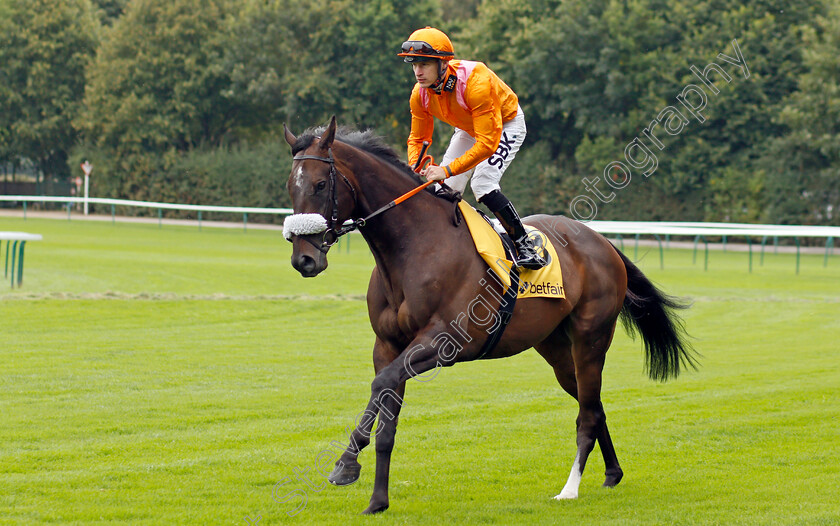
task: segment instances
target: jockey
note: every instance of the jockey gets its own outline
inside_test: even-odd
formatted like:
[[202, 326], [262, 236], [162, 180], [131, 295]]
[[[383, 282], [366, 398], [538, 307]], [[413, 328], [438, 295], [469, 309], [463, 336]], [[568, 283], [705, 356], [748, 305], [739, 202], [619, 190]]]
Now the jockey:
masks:
[[492, 211], [516, 245], [516, 267], [538, 269], [548, 264], [535, 248], [510, 200], [502, 194], [499, 184], [501, 177], [515, 156], [526, 136], [525, 120], [516, 95], [498, 76], [483, 63], [463, 60], [454, 60], [454, 48], [449, 38], [441, 30], [427, 27], [413, 32], [402, 46], [399, 56], [412, 65], [417, 82], [410, 97], [411, 132], [407, 142], [409, 164], [413, 166], [417, 161], [424, 141], [432, 141], [435, 117], [453, 126], [455, 130], [440, 166], [430, 165], [420, 172], [428, 180], [440, 181], [449, 178], [447, 184], [456, 191], [463, 192], [472, 172], [471, 187], [477, 199]]

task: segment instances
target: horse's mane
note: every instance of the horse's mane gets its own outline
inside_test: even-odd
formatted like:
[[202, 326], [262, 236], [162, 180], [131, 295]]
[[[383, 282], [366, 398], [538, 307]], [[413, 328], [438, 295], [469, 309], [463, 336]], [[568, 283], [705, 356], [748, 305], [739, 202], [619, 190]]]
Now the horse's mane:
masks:
[[[403, 161], [393, 148], [388, 145], [381, 136], [376, 135], [373, 130], [357, 130], [352, 128], [339, 126], [336, 133], [336, 140], [357, 148], [373, 155], [398, 169], [418, 183], [426, 182], [418, 175]], [[314, 140], [319, 138], [326, 128], [322, 126], [307, 130], [298, 138], [292, 149], [293, 156], [311, 146]]]

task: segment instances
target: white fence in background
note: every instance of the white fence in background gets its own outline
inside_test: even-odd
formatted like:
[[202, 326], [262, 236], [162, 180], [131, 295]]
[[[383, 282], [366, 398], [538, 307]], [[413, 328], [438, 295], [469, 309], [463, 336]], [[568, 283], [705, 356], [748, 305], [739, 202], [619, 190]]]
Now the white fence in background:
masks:
[[115, 206], [125, 206], [156, 209], [161, 210], [177, 210], [205, 212], [226, 212], [238, 214], [263, 214], [286, 215], [293, 213], [292, 209], [286, 208], [267, 208], [196, 205], [138, 201], [119, 199], [99, 198], [42, 196], [0, 196], [0, 201], [25, 203], [30, 202], [53, 203], [62, 203], [99, 204]]
[[[613, 234], [623, 240], [623, 235], [635, 236], [637, 250], [640, 235], [654, 236], [659, 242], [660, 254], [660, 266], [664, 268], [664, 260], [661, 236], [666, 236], [666, 242], [673, 236], [686, 236], [694, 238], [694, 255], [695, 261], [699, 242], [703, 241], [705, 245], [705, 261], [704, 268], [708, 268], [708, 237], [721, 238], [725, 249], [727, 241], [734, 237], [744, 239], [749, 246], [749, 267], [752, 271], [752, 238], [761, 238], [761, 255], [763, 259], [765, 245], [770, 238], [776, 243], [780, 237], [794, 238], [796, 246], [796, 273], [800, 270], [800, 238], [826, 238], [824, 263], [827, 267], [828, 258], [833, 252], [835, 237], [840, 238], [840, 227], [832, 226], [771, 225], [763, 224], [729, 223], [606, 221], [593, 220], [586, 223], [588, 227], [603, 234]], [[164, 210], [196, 211], [200, 225], [202, 212], [218, 212], [243, 214], [243, 223], [247, 225], [247, 214], [290, 215], [294, 210], [287, 208], [268, 208], [194, 205], [126, 200], [122, 199], [42, 196], [0, 196], [0, 201], [22, 203], [25, 217], [27, 203], [67, 203], [69, 217], [71, 203], [110, 205], [113, 217], [116, 206], [138, 207], [156, 209], [160, 219]]]
[[661, 236], [666, 236], [666, 242], [672, 235], [694, 237], [694, 261], [696, 261], [698, 243], [703, 240], [705, 247], [704, 269], [708, 269], [708, 244], [707, 237], [720, 237], [725, 251], [727, 241], [734, 237], [744, 239], [748, 245], [749, 257], [749, 270], [752, 271], [752, 238], [756, 237], [761, 239], [761, 259], [763, 263], [764, 247], [770, 238], [776, 245], [780, 237], [792, 238], [796, 246], [796, 274], [800, 271], [800, 238], [826, 238], [823, 266], [827, 266], [828, 258], [833, 252], [835, 237], [840, 237], [840, 227], [828, 226], [778, 225], [736, 223], [656, 222], [590, 221], [585, 224], [591, 228], [603, 234], [617, 235], [620, 239], [625, 235], [634, 235], [636, 242], [636, 254], [633, 259], [638, 259], [637, 255], [639, 235], [653, 235], [659, 243], [660, 268], [664, 268], [664, 255]]

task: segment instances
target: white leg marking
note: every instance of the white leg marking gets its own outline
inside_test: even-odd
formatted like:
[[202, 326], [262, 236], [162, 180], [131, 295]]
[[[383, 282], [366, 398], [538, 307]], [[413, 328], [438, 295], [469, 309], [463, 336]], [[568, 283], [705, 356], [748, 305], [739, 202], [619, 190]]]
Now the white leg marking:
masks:
[[579, 451], [576, 455], [573, 466], [566, 484], [560, 494], [554, 497], [554, 499], [559, 500], [573, 499], [577, 498], [582, 475], [580, 467], [580, 454]]

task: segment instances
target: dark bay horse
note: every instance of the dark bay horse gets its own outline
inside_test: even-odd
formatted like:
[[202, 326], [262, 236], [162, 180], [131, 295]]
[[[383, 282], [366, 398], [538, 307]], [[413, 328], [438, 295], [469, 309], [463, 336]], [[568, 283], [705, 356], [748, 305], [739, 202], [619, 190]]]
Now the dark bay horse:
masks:
[[[466, 224], [454, 221], [454, 204], [426, 190], [368, 221], [359, 221], [422, 182], [393, 151], [368, 132], [336, 133], [335, 117], [326, 129], [296, 137], [286, 128], [285, 137], [295, 156], [288, 185], [295, 213], [288, 221], [283, 234], [293, 242], [292, 265], [305, 277], [314, 277], [327, 267], [327, 252], [348, 219], [355, 219], [376, 260], [367, 295], [369, 317], [376, 337], [373, 352], [375, 373], [370, 400], [328, 480], [335, 485], [348, 485], [360, 478], [359, 454], [375, 434], [376, 463], [374, 489], [366, 514], [387, 510], [390, 460], [406, 379], [436, 374], [439, 367], [477, 359], [491, 326], [497, 324], [503, 285], [488, 276], [489, 267], [476, 252]], [[497, 345], [484, 358], [505, 358], [534, 347], [553, 369], [562, 388], [578, 401], [577, 450], [568, 480], [556, 499], [576, 499], [584, 467], [597, 439], [606, 465], [604, 486], [616, 486], [623, 476], [609, 433], [600, 396], [603, 367], [619, 316], [631, 334], [638, 330], [644, 343], [649, 377], [661, 381], [678, 376], [682, 368], [695, 365], [695, 354], [673, 309], [685, 307], [659, 291], [638, 268], [601, 235], [566, 217], [537, 215], [525, 220], [551, 237], [562, 267], [566, 299], [531, 298], [518, 300], [510, 322]]]

